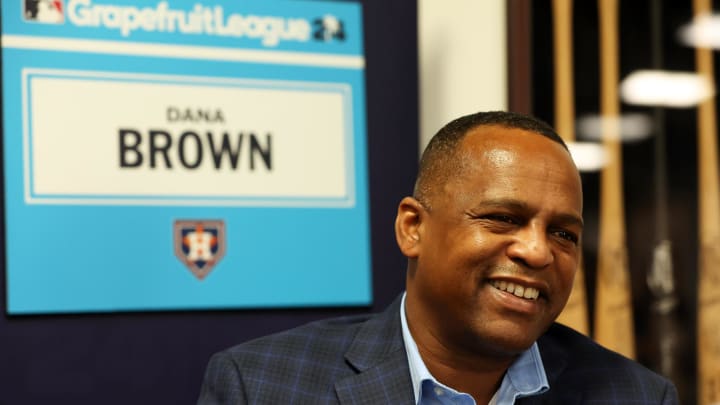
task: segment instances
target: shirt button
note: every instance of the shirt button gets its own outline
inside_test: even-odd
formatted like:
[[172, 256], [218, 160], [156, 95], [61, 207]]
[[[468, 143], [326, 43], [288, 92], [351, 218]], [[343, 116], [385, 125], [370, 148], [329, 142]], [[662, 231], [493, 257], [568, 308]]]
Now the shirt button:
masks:
[[443, 389], [439, 387], [435, 387], [434, 390], [436, 394], [436, 395], [441, 396], [444, 394], [444, 390]]

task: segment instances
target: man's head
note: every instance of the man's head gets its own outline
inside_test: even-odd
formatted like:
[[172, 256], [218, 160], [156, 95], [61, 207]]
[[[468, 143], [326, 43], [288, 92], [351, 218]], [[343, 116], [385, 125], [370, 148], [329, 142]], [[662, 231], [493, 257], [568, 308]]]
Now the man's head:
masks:
[[466, 116], [452, 122], [442, 129], [431, 142], [422, 157], [414, 197], [406, 197], [400, 204], [396, 221], [396, 234], [399, 246], [409, 260], [407, 282], [407, 315], [416, 340], [425, 345], [434, 345], [461, 354], [491, 356], [513, 356], [529, 347], [555, 319], [566, 303], [578, 263], [582, 228], [582, 194], [579, 174], [561, 138], [547, 125], [530, 117], [506, 112], [489, 112]]
[[421, 158], [413, 195], [417, 200], [429, 205], [428, 199], [437, 186], [442, 184], [458, 172], [467, 161], [457, 154], [461, 151], [458, 145], [471, 129], [480, 126], [494, 125], [503, 127], [527, 130], [544, 136], [560, 144], [567, 150], [567, 146], [561, 137], [546, 123], [533, 117], [517, 113], [501, 111], [477, 112], [476, 113], [460, 117], [450, 122], [440, 129], [427, 145]]

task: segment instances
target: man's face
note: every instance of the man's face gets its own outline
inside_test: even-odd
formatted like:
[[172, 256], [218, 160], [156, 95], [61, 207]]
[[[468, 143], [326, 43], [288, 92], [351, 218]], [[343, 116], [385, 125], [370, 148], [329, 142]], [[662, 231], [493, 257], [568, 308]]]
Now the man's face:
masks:
[[[429, 198], [429, 210], [417, 204], [417, 220], [410, 233], [415, 232], [409, 249], [402, 249], [417, 264], [408, 273], [406, 312], [414, 334], [420, 333], [453, 351], [497, 356], [514, 355], [528, 348], [558, 316], [569, 296], [578, 262], [582, 227], [582, 193], [579, 175], [567, 151], [560, 145], [538, 134], [495, 126], [482, 126], [470, 131], [461, 142], [462, 169], [443, 185], [438, 185]], [[402, 202], [398, 219], [404, 214]]]

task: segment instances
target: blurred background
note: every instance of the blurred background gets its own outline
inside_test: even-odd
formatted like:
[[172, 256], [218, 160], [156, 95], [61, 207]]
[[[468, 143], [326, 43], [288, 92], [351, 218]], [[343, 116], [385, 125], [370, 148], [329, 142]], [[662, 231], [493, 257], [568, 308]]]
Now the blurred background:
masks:
[[[654, 105], [640, 105], [620, 97], [620, 115], [627, 118], [622, 144], [622, 190], [624, 194], [625, 224], [635, 337], [636, 360], [672, 378], [680, 391], [682, 403], [701, 403], [697, 397], [697, 328], [699, 255], [698, 224], [701, 219], [698, 209], [698, 195], [706, 191], [698, 183], [698, 104], [668, 106], [659, 101]], [[651, 1], [618, 1], [618, 90], [637, 71], [660, 70], [670, 73], [693, 73], [697, 70], [695, 48], [682, 40], [682, 32], [693, 20], [693, 2]], [[579, 141], [600, 143], [597, 119], [601, 112], [601, 74], [599, 12], [597, 2], [575, 2], [572, 13], [575, 130]], [[528, 40], [530, 45], [530, 109], [536, 115], [552, 123], [556, 120], [554, 77], [553, 15], [550, 1], [534, 1], [530, 7], [531, 23]], [[584, 248], [589, 312], [594, 312], [599, 246], [601, 171], [584, 171], [583, 175], [586, 225]], [[660, 238], [669, 240], [676, 303], [668, 315], [654, 309], [662, 298], [650, 289], [648, 280]], [[684, 90], [670, 83], [667, 92], [671, 100], [684, 98]], [[716, 52], [712, 52], [712, 60], [717, 61]], [[650, 86], [656, 88], [665, 84], [660, 83]], [[717, 77], [717, 68], [711, 76]]]
[[[585, 192], [584, 279], [586, 334], [596, 333], [597, 263], [600, 256], [602, 164], [595, 161], [607, 127], [602, 127], [600, 33], [598, 2], [576, 2], [570, 7], [572, 87], [556, 88], [557, 48], [553, 38], [558, 19], [551, 0], [473, 0], [417, 1], [386, 0], [381, 2], [361, 1], [363, 15], [372, 277], [372, 302], [371, 306], [94, 313], [43, 315], [8, 315], [6, 305], [5, 259], [0, 262], [0, 404], [72, 403], [77, 404], [174, 404], [195, 403], [205, 367], [211, 353], [244, 341], [320, 318], [382, 310], [404, 289], [405, 261], [396, 248], [392, 230], [397, 201], [411, 192], [419, 154], [428, 139], [448, 120], [479, 110], [508, 109], [533, 114], [558, 127], [557, 97], [570, 97], [574, 112], [571, 126], [577, 141], [591, 144], [588, 158], [576, 156], [578, 164], [589, 164], [582, 174]], [[637, 71], [653, 69], [689, 73], [697, 72], [695, 48], [681, 39], [681, 33], [693, 20], [693, 5], [689, 2], [637, 0], [617, 2], [617, 103], [623, 124], [620, 128], [622, 227], [626, 240], [627, 286], [634, 356], [641, 363], [674, 379], [684, 404], [702, 403], [698, 398], [698, 333], [699, 223], [698, 198], [704, 191], [698, 182], [698, 103], [714, 99], [714, 79], [696, 101], [672, 106], [672, 100], [685, 100], [686, 87], [670, 75], [670, 90], [643, 105], [622, 100], [621, 84]], [[664, 282], [648, 283], [649, 274], [660, 265], [657, 257], [666, 270]], [[1, 233], [0, 250], [4, 259], [10, 234]], [[663, 240], [671, 243], [664, 250], [657, 248]], [[690, 77], [690, 87], [697, 86], [697, 77]], [[648, 88], [657, 89], [662, 85], [652, 81]]]

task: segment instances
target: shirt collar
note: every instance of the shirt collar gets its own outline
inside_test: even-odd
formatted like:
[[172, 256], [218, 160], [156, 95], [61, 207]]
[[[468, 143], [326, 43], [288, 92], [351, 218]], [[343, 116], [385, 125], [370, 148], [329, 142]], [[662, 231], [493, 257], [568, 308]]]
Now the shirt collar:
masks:
[[[500, 403], [514, 403], [515, 398], [530, 396], [542, 393], [549, 389], [549, 385], [537, 343], [535, 342], [530, 348], [525, 351], [511, 364], [504, 377], [498, 390], [493, 398], [493, 402]], [[426, 380], [430, 380], [437, 385], [453, 391], [453, 389], [442, 384], [433, 377], [422, 360], [415, 342], [409, 330], [405, 313], [405, 302], [406, 294], [403, 294], [400, 310], [403, 338], [405, 345], [416, 404], [417, 404], [421, 396], [422, 382]]]

